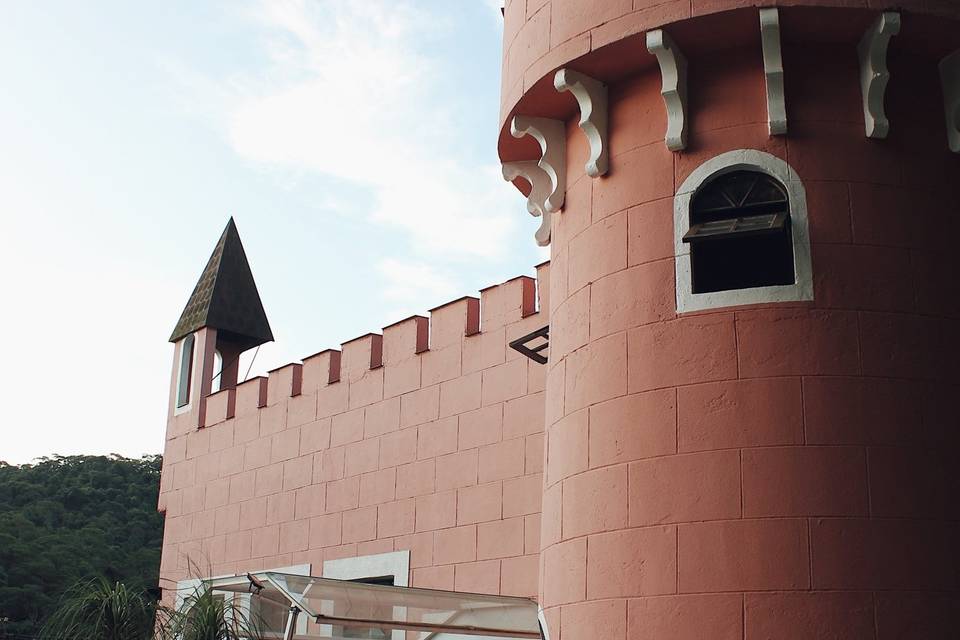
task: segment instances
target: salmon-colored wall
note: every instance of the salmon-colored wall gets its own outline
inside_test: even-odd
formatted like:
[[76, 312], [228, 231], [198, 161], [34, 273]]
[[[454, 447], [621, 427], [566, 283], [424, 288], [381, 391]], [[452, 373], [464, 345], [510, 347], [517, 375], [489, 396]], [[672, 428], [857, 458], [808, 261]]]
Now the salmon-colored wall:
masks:
[[[568, 185], [565, 209], [553, 217], [551, 276], [551, 349], [546, 396], [547, 452], [542, 520], [542, 597], [553, 640], [589, 638], [679, 640], [954, 638], [960, 631], [960, 563], [958, 515], [960, 419], [953, 405], [960, 386], [960, 289], [955, 245], [960, 221], [960, 158], [948, 152], [935, 61], [900, 52], [892, 55], [888, 110], [893, 125], [890, 140], [868, 140], [864, 134], [856, 51], [848, 45], [784, 44], [789, 134], [772, 139], [768, 134], [762, 60], [758, 49], [744, 48], [690, 57], [690, 146], [681, 153], [668, 152], [662, 140], [666, 126], [658, 69], [610, 86], [610, 174], [595, 180], [583, 174], [587, 140], [572, 119], [568, 124]], [[741, 148], [763, 150], [788, 162], [803, 180], [808, 200], [816, 300], [676, 315], [673, 194], [694, 168], [718, 154]]]
[[[508, 342], [547, 324], [547, 310], [536, 311], [537, 280], [524, 277], [482, 291], [481, 299], [467, 298], [434, 309], [430, 318], [414, 317], [343, 345], [342, 352], [327, 351], [252, 380], [208, 397], [204, 427], [198, 429], [196, 412], [170, 418], [159, 503], [166, 516], [160, 586], [173, 590], [176, 581], [195, 576], [190, 563], [206, 575], [221, 575], [310, 563], [313, 575], [321, 575], [324, 560], [410, 549], [410, 585], [496, 594], [536, 596], [537, 587], [543, 448], [543, 392], [546, 369], [508, 348]], [[546, 307], [548, 264], [538, 268], [540, 302]]]

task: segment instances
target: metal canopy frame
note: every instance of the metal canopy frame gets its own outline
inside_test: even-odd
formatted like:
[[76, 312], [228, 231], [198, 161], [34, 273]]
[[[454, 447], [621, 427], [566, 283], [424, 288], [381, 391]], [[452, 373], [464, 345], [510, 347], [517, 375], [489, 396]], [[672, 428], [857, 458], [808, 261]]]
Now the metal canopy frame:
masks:
[[[454, 638], [458, 636], [539, 640], [544, 638], [541, 612], [535, 600], [526, 598], [465, 593], [408, 587], [391, 586], [265, 571], [211, 579], [203, 581], [204, 589], [262, 597], [276, 604], [287, 603], [289, 608], [282, 635], [275, 633], [284, 640], [340, 638], [334, 632], [335, 628], [381, 629], [388, 637], [411, 639], [409, 632], [420, 632], [420, 640], [433, 640], [441, 634]], [[297, 622], [301, 615], [307, 616], [318, 625], [305, 633], [299, 632]]]
[[[510, 348], [515, 350], [534, 361], [540, 364], [547, 364], [548, 358], [540, 353], [549, 347], [549, 325], [545, 326], [530, 333], [514, 340], [509, 343]], [[539, 338], [543, 338], [543, 342], [534, 347], [529, 346]]]

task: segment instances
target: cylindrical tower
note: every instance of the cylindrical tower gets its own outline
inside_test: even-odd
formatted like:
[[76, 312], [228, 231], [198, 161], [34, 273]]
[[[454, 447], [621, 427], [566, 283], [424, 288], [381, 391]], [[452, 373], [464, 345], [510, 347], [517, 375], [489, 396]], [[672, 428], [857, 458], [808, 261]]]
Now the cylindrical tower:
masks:
[[549, 219], [551, 282], [540, 595], [552, 640], [598, 637], [622, 639], [954, 638], [960, 636], [960, 527], [958, 521], [960, 419], [953, 403], [960, 384], [960, 290], [955, 242], [960, 223], [960, 6], [950, 1], [793, 0], [762, 9], [740, 0], [506, 0], [500, 154], [507, 174], [528, 198], [529, 211]]

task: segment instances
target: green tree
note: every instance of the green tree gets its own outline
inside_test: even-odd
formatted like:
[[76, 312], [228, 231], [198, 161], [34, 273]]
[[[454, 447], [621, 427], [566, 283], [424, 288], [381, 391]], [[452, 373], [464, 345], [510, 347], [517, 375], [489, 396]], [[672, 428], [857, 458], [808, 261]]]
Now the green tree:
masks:
[[163, 516], [157, 512], [161, 456], [146, 456], [140, 459], [129, 459], [117, 456], [56, 456], [41, 459], [33, 464], [15, 466], [0, 462], [0, 622], [0, 637], [33, 637], [70, 587], [83, 579], [102, 578], [109, 584], [120, 582], [135, 593], [156, 588], [163, 531]]

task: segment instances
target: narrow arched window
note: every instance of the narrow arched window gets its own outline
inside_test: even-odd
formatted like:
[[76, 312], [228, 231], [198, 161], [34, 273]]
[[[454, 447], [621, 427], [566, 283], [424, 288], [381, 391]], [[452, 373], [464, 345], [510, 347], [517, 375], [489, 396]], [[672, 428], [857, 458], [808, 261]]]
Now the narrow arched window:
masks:
[[191, 394], [192, 373], [193, 365], [195, 338], [192, 333], [184, 338], [181, 346], [179, 368], [177, 392], [177, 409], [189, 405]]
[[763, 172], [747, 170], [736, 170], [721, 174], [705, 183], [693, 196], [690, 206], [689, 229], [681, 240], [690, 245], [690, 261], [692, 280], [692, 292], [696, 294], [794, 284], [795, 274], [789, 198], [785, 187], [774, 178]]

